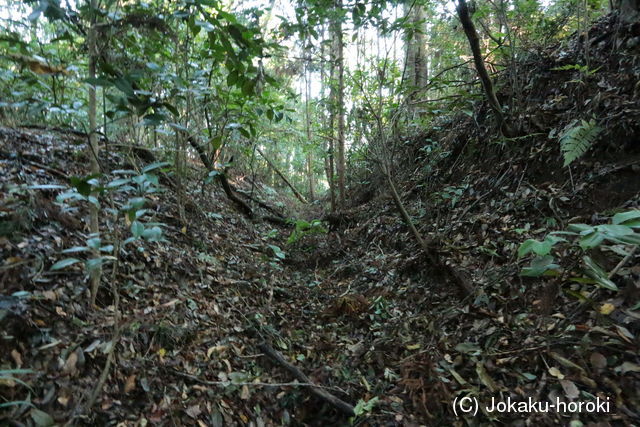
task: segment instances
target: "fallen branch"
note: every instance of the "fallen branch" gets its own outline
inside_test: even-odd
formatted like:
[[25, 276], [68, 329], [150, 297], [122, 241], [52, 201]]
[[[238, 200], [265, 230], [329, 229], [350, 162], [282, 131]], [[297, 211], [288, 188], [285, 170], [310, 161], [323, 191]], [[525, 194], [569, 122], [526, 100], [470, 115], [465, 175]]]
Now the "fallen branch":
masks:
[[46, 171], [50, 173], [55, 176], [59, 177], [68, 181], [69, 180], [69, 176], [60, 170], [49, 167], [39, 162], [31, 159], [37, 158], [36, 156], [31, 154], [25, 153], [12, 153], [4, 151], [0, 151], [0, 157], [11, 160], [15, 158], [19, 158], [22, 161], [33, 166]]
[[171, 372], [176, 375], [183, 377], [204, 385], [208, 385], [225, 387], [234, 386], [244, 386], [267, 387], [318, 387], [326, 389], [333, 389], [339, 392], [343, 392], [342, 390], [335, 388], [321, 386], [311, 383], [292, 382], [282, 383], [247, 382], [219, 381], [204, 380], [196, 376], [172, 368]]
[[280, 218], [285, 219], [286, 217], [276, 209], [273, 207], [262, 201], [256, 197], [254, 197], [243, 190], [237, 189], [236, 192], [241, 195], [254, 202], [259, 206], [267, 210], [275, 215]]
[[302, 203], [307, 204], [308, 202], [304, 197], [290, 182], [284, 175], [269, 159], [260, 149], [256, 148], [257, 152], [264, 158], [267, 163], [276, 173], [291, 190], [294, 194]]
[[473, 294], [474, 288], [470, 282], [465, 278], [463, 274], [442, 260], [437, 252], [433, 247], [433, 241], [423, 239], [421, 234], [416, 228], [408, 213], [405, 208], [388, 169], [383, 166], [382, 170], [385, 176], [390, 189], [393, 200], [405, 223], [422, 249], [430, 264], [435, 268], [439, 268], [447, 274], [458, 286], [461, 291], [467, 296]]
[[310, 392], [335, 407], [343, 413], [349, 416], [355, 416], [354, 408], [350, 403], [345, 402], [326, 391], [323, 387], [313, 384], [307, 376], [295, 366], [290, 363], [278, 352], [265, 342], [258, 345], [259, 349], [276, 362], [283, 367], [295, 378], [305, 384], [310, 384]]

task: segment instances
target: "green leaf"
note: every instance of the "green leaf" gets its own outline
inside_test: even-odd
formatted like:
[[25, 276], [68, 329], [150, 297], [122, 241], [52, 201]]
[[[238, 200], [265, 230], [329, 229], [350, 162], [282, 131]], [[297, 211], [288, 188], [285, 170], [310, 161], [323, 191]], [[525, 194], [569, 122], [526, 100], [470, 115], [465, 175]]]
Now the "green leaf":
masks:
[[107, 188], [114, 188], [122, 186], [131, 182], [131, 179], [129, 178], [120, 178], [112, 181], [107, 184]]
[[245, 138], [249, 139], [251, 138], [251, 134], [243, 127], [238, 128], [238, 130]]
[[578, 223], [574, 224], [569, 224], [567, 228], [570, 231], [580, 233], [588, 231], [586, 230], [591, 230], [591, 232], [594, 228], [595, 227], [585, 224]]
[[30, 412], [30, 416], [33, 420], [36, 426], [41, 427], [46, 427], [53, 426], [55, 422], [51, 416], [45, 412], [36, 408], [32, 408]]
[[53, 271], [62, 269], [74, 264], [81, 262], [81, 260], [74, 258], [68, 258], [59, 261], [54, 264], [51, 268]]
[[600, 225], [595, 228], [609, 236], [616, 237], [620, 237], [632, 234], [635, 232], [631, 228], [625, 225], [612, 225], [607, 224], [603, 225]]
[[358, 416], [371, 412], [379, 400], [377, 396], [367, 401], [360, 399], [356, 405], [354, 409], [354, 412], [355, 416]]
[[461, 353], [473, 355], [477, 355], [481, 353], [481, 348], [477, 345], [473, 343], [469, 342], [464, 342], [460, 343], [455, 346], [455, 350]]
[[165, 166], [170, 166], [171, 164], [172, 163], [165, 161], [161, 161], [163, 162], [156, 162], [149, 165], [148, 165], [142, 169], [142, 172], [145, 173], [161, 168]]
[[557, 242], [567, 241], [564, 239], [550, 234], [541, 242], [533, 239], [529, 239], [524, 242], [523, 243], [518, 250], [518, 258], [528, 254], [532, 252], [539, 256], [544, 256], [549, 254], [552, 248]]
[[94, 258], [87, 260], [85, 264], [86, 266], [87, 271], [90, 273], [97, 271], [103, 263], [106, 258], [104, 257], [97, 257], [99, 258]]
[[285, 254], [281, 249], [281, 248], [275, 245], [273, 245], [269, 244], [268, 247], [272, 250], [275, 257], [281, 260], [285, 259]]
[[98, 237], [94, 237], [87, 240], [87, 245], [89, 248], [96, 249], [96, 250], [99, 249], [101, 243], [101, 239]]
[[152, 242], [158, 241], [162, 240], [162, 231], [160, 227], [156, 226], [153, 227], [149, 228], [148, 228], [143, 231], [142, 236], [145, 240]]
[[61, 185], [47, 184], [43, 184], [41, 185], [32, 185], [27, 187], [27, 188], [32, 189], [65, 189], [66, 187]]
[[0, 403], [0, 408], [3, 408], [13, 406], [20, 406], [25, 405], [33, 407], [35, 406], [30, 402], [26, 401], [10, 401], [8, 402]]
[[605, 236], [601, 233], [597, 231], [593, 231], [580, 239], [579, 242], [580, 247], [584, 250], [594, 248], [600, 245], [604, 240]]
[[550, 270], [555, 270], [559, 269], [559, 265], [553, 263], [554, 259], [551, 255], [545, 255], [547, 256], [536, 257], [532, 262], [530, 266], [522, 269], [521, 275], [527, 277], [539, 277], [544, 275]]
[[617, 285], [610, 280], [605, 272], [592, 258], [588, 256], [584, 256], [583, 261], [587, 269], [586, 273], [596, 281], [598, 285], [607, 289], [614, 291], [618, 291]]
[[107, 79], [101, 78], [88, 78], [83, 81], [93, 86], [108, 87], [114, 86], [113, 82]]
[[88, 181], [87, 177], [82, 178], [78, 177], [71, 177], [70, 181], [72, 186], [83, 196], [88, 197], [91, 193], [92, 188]]
[[640, 219], [640, 209], [636, 209], [638, 210], [633, 210], [621, 213], [618, 213], [612, 217], [612, 224], [624, 224], [628, 221], [639, 219]]
[[144, 233], [145, 229], [144, 225], [140, 222], [136, 220], [134, 220], [131, 225], [131, 232], [133, 236], [137, 238], [142, 236], [143, 232]]

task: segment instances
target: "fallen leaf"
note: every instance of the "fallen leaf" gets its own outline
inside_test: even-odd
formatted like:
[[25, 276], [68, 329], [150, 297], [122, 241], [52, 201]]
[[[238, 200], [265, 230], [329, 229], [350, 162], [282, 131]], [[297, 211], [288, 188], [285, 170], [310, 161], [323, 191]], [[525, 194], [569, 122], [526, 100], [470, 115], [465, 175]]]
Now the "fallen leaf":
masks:
[[57, 300], [57, 294], [53, 291], [49, 290], [42, 292], [43, 297], [48, 300], [53, 301]]
[[497, 391], [498, 387], [495, 383], [493, 379], [489, 376], [483, 363], [480, 360], [476, 365], [476, 372], [478, 376], [482, 382], [492, 393]]
[[207, 349], [207, 358], [210, 358], [211, 356], [214, 352], [219, 353], [221, 353], [227, 350], [229, 346], [227, 345], [216, 345], [218, 346], [213, 346]]
[[616, 330], [619, 336], [629, 343], [631, 343], [632, 344], [634, 339], [634, 335], [626, 328], [622, 326], [616, 325], [615, 326]]
[[245, 400], [249, 399], [250, 395], [249, 389], [247, 385], [243, 385], [241, 389], [240, 399]]
[[202, 412], [199, 405], [193, 405], [185, 410], [186, 414], [192, 418], [195, 419], [199, 418], [198, 417]]
[[628, 362], [625, 362], [619, 367], [622, 374], [626, 374], [628, 372], [634, 372], [639, 373], [640, 371], [640, 365], [630, 362], [626, 361]]
[[616, 308], [613, 304], [609, 303], [604, 303], [599, 309], [600, 314], [607, 315], [611, 314]]
[[582, 374], [586, 374], [586, 373], [585, 369], [566, 358], [562, 356], [557, 353], [549, 351], [548, 354], [561, 364], [564, 367], [579, 370]]
[[76, 352], [74, 350], [68, 357], [63, 367], [63, 373], [70, 375], [72, 375], [76, 373], [77, 372], [76, 365], [78, 361], [78, 356]]
[[601, 353], [595, 352], [590, 355], [590, 362], [592, 366], [596, 369], [600, 370], [604, 369], [607, 365], [607, 360]]
[[135, 389], [136, 383], [136, 375], [132, 373], [127, 379], [125, 383], [124, 389], [124, 393], [128, 393]]
[[566, 397], [572, 400], [577, 399], [579, 396], [579, 391], [575, 384], [571, 381], [565, 379], [560, 381], [560, 383], [565, 393]]
[[17, 368], [21, 368], [21, 367], [23, 364], [21, 356], [21, 354], [15, 349], [11, 351], [11, 356], [15, 363], [17, 367]]
[[560, 370], [555, 367], [551, 367], [548, 371], [551, 375], [559, 379], [564, 379], [564, 375], [560, 372]]

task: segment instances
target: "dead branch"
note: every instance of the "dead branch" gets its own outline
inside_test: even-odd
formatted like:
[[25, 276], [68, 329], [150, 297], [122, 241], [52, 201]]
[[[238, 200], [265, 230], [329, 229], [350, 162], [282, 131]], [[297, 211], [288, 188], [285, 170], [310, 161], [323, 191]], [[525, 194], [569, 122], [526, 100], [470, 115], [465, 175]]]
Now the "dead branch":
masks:
[[[230, 200], [234, 202], [245, 215], [250, 218], [254, 218], [254, 213], [251, 207], [237, 196], [234, 192], [234, 190], [224, 173], [219, 173], [217, 176], [222, 186], [225, 193]], [[198, 154], [200, 159], [206, 168], [211, 172], [216, 171], [206, 155], [203, 149], [192, 136], [188, 136], [188, 141], [190, 144]]]
[[257, 152], [264, 158], [267, 163], [285, 183], [292, 191], [296, 197], [303, 203], [308, 203], [304, 197], [289, 181], [284, 175], [266, 156], [259, 148], [256, 148]]
[[310, 380], [305, 374], [296, 367], [290, 363], [278, 352], [265, 342], [258, 345], [258, 348], [273, 360], [283, 367], [295, 378], [303, 383], [313, 384], [309, 387], [309, 391], [318, 397], [337, 408], [341, 412], [349, 416], [355, 416], [354, 408], [350, 403], [345, 402], [331, 394], [321, 387], [314, 384]]

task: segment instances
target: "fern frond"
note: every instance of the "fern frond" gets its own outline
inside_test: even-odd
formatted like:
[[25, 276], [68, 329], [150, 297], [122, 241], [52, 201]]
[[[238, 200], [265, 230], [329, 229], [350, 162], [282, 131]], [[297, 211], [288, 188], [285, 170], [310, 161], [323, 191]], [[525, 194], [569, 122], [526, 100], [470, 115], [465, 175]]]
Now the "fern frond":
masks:
[[564, 165], [565, 167], [584, 154], [594, 143], [602, 130], [596, 123], [594, 119], [588, 121], [584, 120], [565, 131], [560, 138], [561, 149], [564, 159]]

